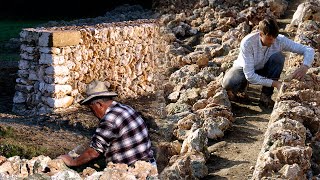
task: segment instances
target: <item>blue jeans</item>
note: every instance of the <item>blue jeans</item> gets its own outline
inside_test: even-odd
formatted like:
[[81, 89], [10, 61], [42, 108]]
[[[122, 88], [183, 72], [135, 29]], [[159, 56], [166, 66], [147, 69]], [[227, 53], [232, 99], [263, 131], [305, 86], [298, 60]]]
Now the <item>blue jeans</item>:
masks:
[[[248, 82], [244, 75], [243, 68], [239, 66], [232, 66], [226, 73], [223, 79], [222, 83], [223, 89], [224, 87], [227, 91], [231, 91], [235, 93], [239, 92], [243, 92], [248, 84]], [[283, 69], [284, 65], [285, 58], [283, 54], [279, 52], [270, 56], [270, 57], [262, 69], [256, 70], [255, 72], [261, 76], [274, 80], [278, 80]], [[274, 87], [269, 87], [263, 86], [262, 89], [261, 93], [264, 93], [266, 96], [271, 97], [273, 93]]]

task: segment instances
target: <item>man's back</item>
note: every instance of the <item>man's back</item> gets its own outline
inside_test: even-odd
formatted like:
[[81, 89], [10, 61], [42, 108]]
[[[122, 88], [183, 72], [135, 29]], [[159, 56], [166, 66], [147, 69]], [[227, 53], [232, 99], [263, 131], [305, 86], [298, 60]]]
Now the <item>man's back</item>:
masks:
[[105, 155], [107, 161], [111, 161], [115, 163], [121, 163], [132, 164], [137, 160], [142, 159], [147, 160], [153, 158], [153, 153], [151, 149], [151, 144], [148, 133], [147, 126], [142, 118], [132, 107], [113, 101], [111, 106], [107, 109], [105, 115], [100, 122], [99, 127], [97, 128], [92, 140], [91, 146], [97, 150]]

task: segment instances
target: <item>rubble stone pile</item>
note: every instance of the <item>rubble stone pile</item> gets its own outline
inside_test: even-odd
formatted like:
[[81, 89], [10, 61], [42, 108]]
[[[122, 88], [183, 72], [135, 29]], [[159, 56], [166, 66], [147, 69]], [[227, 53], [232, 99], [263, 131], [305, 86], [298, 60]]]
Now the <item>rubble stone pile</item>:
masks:
[[238, 49], [241, 39], [249, 33], [255, 30], [259, 21], [263, 19], [266, 15], [279, 17], [287, 7], [287, 1], [260, 1], [256, 3], [250, 3], [246, 1], [240, 2], [236, 5], [233, 1], [224, 1], [219, 4], [214, 1], [207, 1], [205, 0], [196, 2], [192, 11], [183, 10], [179, 12], [169, 11], [161, 16], [160, 21], [161, 25], [160, 30], [165, 40], [169, 43], [166, 49], [165, 54], [167, 66], [168, 81], [165, 85], [164, 89], [167, 106], [166, 104], [167, 121], [171, 121], [175, 126], [172, 130], [174, 142], [159, 144], [158, 154], [165, 154], [169, 157], [163, 163], [168, 162], [164, 169], [159, 169], [161, 179], [182, 179], [187, 178], [200, 179], [204, 177], [208, 174], [208, 170], [205, 164], [209, 157], [208, 146], [208, 139], [217, 139], [223, 137], [226, 130], [231, 127], [234, 120], [231, 110], [231, 104], [225, 91], [221, 86], [221, 80], [226, 69], [231, 66], [233, 61], [238, 56]]
[[108, 163], [107, 167], [102, 171], [96, 171], [95, 169], [88, 167], [79, 173], [76, 171], [67, 167], [61, 159], [52, 159], [47, 156], [40, 155], [31, 159], [22, 159], [18, 156], [7, 158], [0, 156], [0, 179], [15, 179], [19, 180], [26, 179], [49, 179], [53, 180], [70, 179], [78, 180], [107, 179], [124, 179], [137, 180], [154, 179], [158, 179], [158, 173], [156, 167], [149, 163], [144, 161], [137, 161], [132, 167], [125, 164], [118, 164]]

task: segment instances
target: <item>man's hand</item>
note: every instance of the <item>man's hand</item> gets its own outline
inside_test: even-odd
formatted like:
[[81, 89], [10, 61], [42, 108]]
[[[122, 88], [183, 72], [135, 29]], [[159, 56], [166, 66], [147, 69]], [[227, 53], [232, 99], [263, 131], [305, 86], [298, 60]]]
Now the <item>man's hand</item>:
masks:
[[308, 70], [308, 66], [304, 65], [301, 65], [300, 67], [293, 72], [292, 77], [294, 79], [296, 79], [300, 81], [304, 79], [304, 77]]
[[272, 83], [272, 87], [276, 87], [279, 92], [282, 84], [282, 82], [278, 81], [273, 81]]
[[79, 166], [84, 164], [98, 157], [99, 157], [100, 154], [94, 149], [89, 147], [78, 157], [74, 159], [70, 156], [66, 154], [67, 155], [61, 155], [58, 157], [56, 158], [61, 159], [62, 159], [67, 166]]
[[74, 159], [68, 155], [66, 153], [65, 155], [61, 155], [58, 157], [56, 158], [58, 159], [62, 159], [67, 166], [74, 166]]

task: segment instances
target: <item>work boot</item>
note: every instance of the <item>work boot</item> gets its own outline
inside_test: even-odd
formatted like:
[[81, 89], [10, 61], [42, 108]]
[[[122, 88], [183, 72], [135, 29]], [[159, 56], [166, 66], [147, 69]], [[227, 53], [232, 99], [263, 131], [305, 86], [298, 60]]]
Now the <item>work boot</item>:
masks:
[[227, 94], [230, 101], [234, 101], [236, 99], [235, 94], [231, 91], [227, 91]]
[[271, 98], [271, 96], [268, 96], [263, 93], [261, 93], [259, 101], [259, 104], [267, 108], [272, 109], [273, 109], [275, 103]]
[[246, 103], [249, 102], [249, 97], [247, 93], [245, 92], [239, 92], [235, 93], [231, 91], [227, 91], [227, 94], [230, 101], [238, 102], [242, 103]]

